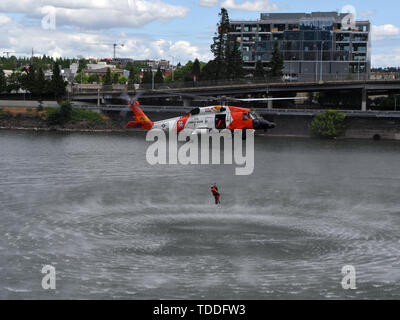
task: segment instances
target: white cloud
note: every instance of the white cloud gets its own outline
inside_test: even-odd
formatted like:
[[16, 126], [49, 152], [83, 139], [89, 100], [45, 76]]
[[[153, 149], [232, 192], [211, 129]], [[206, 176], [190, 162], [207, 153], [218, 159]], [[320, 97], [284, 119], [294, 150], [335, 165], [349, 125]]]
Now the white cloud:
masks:
[[5, 15], [0, 13], [0, 26], [3, 25], [4, 25], [11, 22], [12, 21], [10, 17], [9, 19], [9, 17]]
[[364, 17], [368, 17], [372, 16], [376, 14], [376, 11], [374, 10], [368, 10], [364, 11], [360, 11], [358, 14], [359, 16]]
[[219, 0], [200, 0], [200, 6], [210, 7], [217, 6], [219, 4]]
[[373, 54], [372, 57], [372, 66], [377, 67], [396, 67], [400, 66], [400, 48], [394, 48], [396, 49], [392, 49], [390, 53], [385, 53]]
[[277, 5], [270, 2], [270, 0], [261, 0], [247, 1], [239, 3], [236, 3], [236, 0], [200, 0], [200, 5], [210, 7], [219, 5], [227, 9], [243, 10], [248, 11], [262, 11], [266, 12], [275, 11], [279, 9]]
[[[8, 50], [14, 51], [17, 56], [29, 56], [33, 47], [37, 54], [44, 54], [56, 57], [75, 57], [79, 56], [101, 58], [111, 58], [113, 54], [113, 48], [111, 44], [115, 41], [116, 37], [124, 44], [124, 47], [118, 48], [117, 55], [120, 57], [126, 57], [136, 59], [165, 59], [172, 60], [170, 56], [174, 56], [174, 63], [180, 61], [184, 63], [189, 60], [194, 60], [196, 57], [203, 61], [207, 61], [212, 58], [208, 45], [201, 47], [186, 41], [168, 41], [163, 39], [155, 40], [145, 36], [138, 36], [123, 32], [117, 34], [113, 33], [106, 33], [99, 31], [92, 31], [64, 30], [60, 29], [52, 30], [44, 30], [39, 26], [27, 28], [21, 24], [4, 15], [0, 15], [0, 34], [1, 52]], [[7, 24], [1, 24], [1, 21], [7, 21]]]
[[392, 24], [385, 24], [387, 25], [383, 25], [377, 26], [378, 25], [373, 25], [371, 29], [372, 40], [379, 40], [392, 36], [400, 35], [400, 28], [397, 27]]
[[268, 12], [271, 11], [275, 11], [279, 9], [277, 5], [275, 4], [271, 4], [269, 0], [260, 0], [248, 1], [241, 3], [237, 4], [235, 0], [226, 0], [221, 3], [221, 6], [230, 9], [242, 10], [251, 11], [264, 11]]
[[166, 21], [175, 18], [184, 18], [189, 10], [188, 7], [172, 5], [160, 0], [151, 1], [145, 0], [90, 0], [86, 1], [76, 0], [1, 0], [0, 5], [0, 11], [10, 13], [19, 13], [24, 14], [30, 18], [39, 19], [43, 19], [42, 9], [48, 6], [55, 7], [57, 26], [64, 25], [76, 27], [81, 27], [91, 29], [129, 27], [138, 27], [156, 21]]

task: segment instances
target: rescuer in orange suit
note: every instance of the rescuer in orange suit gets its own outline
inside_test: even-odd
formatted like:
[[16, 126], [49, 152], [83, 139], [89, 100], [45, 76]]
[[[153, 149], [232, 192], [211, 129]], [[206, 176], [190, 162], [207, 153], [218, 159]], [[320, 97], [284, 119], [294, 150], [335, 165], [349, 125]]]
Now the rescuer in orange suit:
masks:
[[220, 195], [217, 187], [214, 183], [214, 185], [211, 185], [210, 189], [214, 197], [215, 201], [215, 203], [216, 205], [220, 203]]

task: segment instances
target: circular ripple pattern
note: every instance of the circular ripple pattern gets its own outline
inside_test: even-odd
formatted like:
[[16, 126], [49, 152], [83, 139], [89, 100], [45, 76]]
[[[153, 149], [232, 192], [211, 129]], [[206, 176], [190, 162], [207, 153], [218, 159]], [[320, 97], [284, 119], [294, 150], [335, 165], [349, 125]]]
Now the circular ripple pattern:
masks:
[[[151, 166], [146, 163], [144, 135], [132, 135], [36, 134], [4, 131], [0, 137], [0, 149], [6, 151], [0, 159], [0, 201], [2, 206], [0, 220], [0, 243], [1, 263], [0, 298], [41, 299], [61, 298], [194, 299], [259, 299], [400, 298], [400, 238], [398, 232], [400, 225], [398, 161], [399, 143], [297, 140], [257, 138], [255, 172], [251, 177], [236, 177], [232, 166]], [[41, 267], [47, 264], [55, 265], [57, 272], [57, 291], [50, 293], [41, 288]], [[349, 292], [341, 288], [341, 270], [344, 265], [353, 265], [357, 271], [357, 290]], [[208, 186], [215, 181], [219, 185], [222, 195], [222, 206], [214, 206]]]

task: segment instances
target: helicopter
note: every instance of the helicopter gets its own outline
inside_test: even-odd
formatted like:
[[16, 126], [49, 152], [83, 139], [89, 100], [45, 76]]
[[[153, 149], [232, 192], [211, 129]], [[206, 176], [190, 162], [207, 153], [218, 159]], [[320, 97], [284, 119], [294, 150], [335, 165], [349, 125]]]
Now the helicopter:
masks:
[[[239, 107], [223, 105], [216, 105], [204, 107], [197, 107], [184, 115], [155, 122], [152, 122], [141, 109], [138, 99], [131, 99], [126, 94], [123, 98], [128, 101], [130, 107], [134, 114], [134, 121], [127, 122], [126, 129], [137, 128], [145, 130], [160, 129], [164, 131], [174, 130], [178, 133], [183, 130], [191, 130], [193, 134], [197, 134], [206, 133], [214, 129], [221, 130], [227, 129], [232, 131], [237, 130], [241, 130], [245, 136], [245, 130], [262, 130], [266, 131], [275, 128], [276, 124], [265, 119], [250, 109]], [[281, 100], [295, 100], [300, 98], [263, 98], [243, 99], [229, 98], [229, 100], [245, 102], [258, 101]]]

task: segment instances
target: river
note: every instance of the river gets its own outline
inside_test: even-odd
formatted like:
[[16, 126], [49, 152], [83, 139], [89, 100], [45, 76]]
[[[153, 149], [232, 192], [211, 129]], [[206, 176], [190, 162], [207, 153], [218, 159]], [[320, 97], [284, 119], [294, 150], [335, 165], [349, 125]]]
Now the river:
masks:
[[[400, 208], [399, 204], [400, 176], [400, 142], [297, 139], [260, 136], [255, 139], [255, 170], [251, 176], [235, 176], [233, 165], [148, 165], [145, 152], [149, 144], [142, 133], [117, 134], [103, 133], [42, 133], [2, 130], [0, 136], [0, 299], [368, 299], [400, 299]], [[56, 271], [56, 290], [42, 289], [42, 267], [52, 265]], [[342, 286], [342, 268], [347, 265], [354, 266], [356, 289], [345, 290]], [[217, 183], [222, 195], [220, 206], [215, 206], [208, 186]]]

